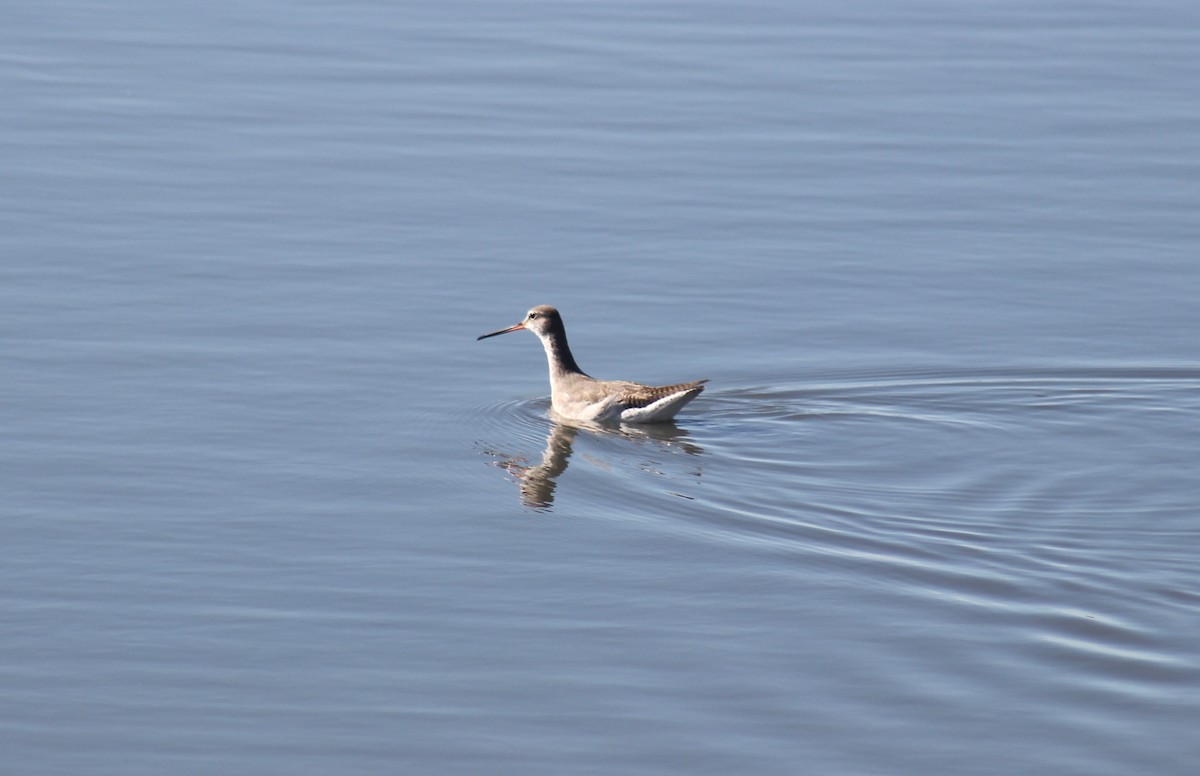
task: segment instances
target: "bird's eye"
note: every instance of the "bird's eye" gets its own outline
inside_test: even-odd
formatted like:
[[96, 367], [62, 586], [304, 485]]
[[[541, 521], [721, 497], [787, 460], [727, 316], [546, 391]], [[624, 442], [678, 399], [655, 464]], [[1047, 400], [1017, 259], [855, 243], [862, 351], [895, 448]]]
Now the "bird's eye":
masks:
[[531, 312], [528, 314], [528, 318], [532, 320], [538, 318], [539, 316], [540, 315], [536, 312]]

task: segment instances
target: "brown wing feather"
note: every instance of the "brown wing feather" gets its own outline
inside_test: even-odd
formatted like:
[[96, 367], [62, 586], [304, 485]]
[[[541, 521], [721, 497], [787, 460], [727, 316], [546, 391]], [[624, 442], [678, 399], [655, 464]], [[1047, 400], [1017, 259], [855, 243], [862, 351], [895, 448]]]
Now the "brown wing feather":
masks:
[[635, 386], [621, 395], [620, 400], [625, 406], [638, 408], [647, 406], [667, 396], [686, 391], [698, 393], [704, 390], [704, 384], [709, 380], [705, 379], [697, 381], [666, 386]]

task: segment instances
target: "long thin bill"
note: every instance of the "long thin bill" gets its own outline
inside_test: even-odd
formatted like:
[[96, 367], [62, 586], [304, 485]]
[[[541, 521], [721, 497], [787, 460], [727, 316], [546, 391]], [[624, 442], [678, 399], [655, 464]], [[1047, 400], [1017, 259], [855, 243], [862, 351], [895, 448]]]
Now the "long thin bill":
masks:
[[524, 325], [522, 322], [511, 327], [477, 337], [477, 341], [487, 338], [523, 329]]

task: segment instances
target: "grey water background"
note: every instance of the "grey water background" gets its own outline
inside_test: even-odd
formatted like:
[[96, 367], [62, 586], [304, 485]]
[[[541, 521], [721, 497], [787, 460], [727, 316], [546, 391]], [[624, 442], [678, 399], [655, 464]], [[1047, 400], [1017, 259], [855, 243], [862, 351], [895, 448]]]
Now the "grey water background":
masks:
[[[1192, 774], [1200, 754], [1200, 594], [1197, 463], [1200, 459], [1200, 6], [1188, 3], [610, 3], [153, 2], [9, 3], [0, 14], [0, 538], [0, 770], [11, 774], [454, 773]], [[641, 431], [574, 428], [549, 418], [544, 355], [528, 333], [475, 342], [540, 302], [561, 307], [581, 366], [597, 376], [666, 383], [708, 376], [711, 387], [669, 427]]]

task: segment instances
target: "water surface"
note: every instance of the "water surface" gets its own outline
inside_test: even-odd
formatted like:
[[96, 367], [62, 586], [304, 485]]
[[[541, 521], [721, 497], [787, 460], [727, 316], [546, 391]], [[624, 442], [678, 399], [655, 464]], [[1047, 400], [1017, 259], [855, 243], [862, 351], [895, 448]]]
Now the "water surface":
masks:
[[[1183, 4], [865, 4], [415, 3], [161, 5], [125, 0], [98, 8], [68, 0], [9, 10], [0, 31], [6, 111], [0, 121], [0, 469], [5, 487], [0, 597], [0, 750], [19, 773], [472, 773], [1190, 774], [1200, 753], [1200, 586], [1195, 471], [1200, 455], [1199, 89], [1193, 72], [1200, 18]], [[541, 302], [561, 308], [580, 364], [594, 376], [662, 383], [709, 377], [711, 386], [670, 425], [652, 429], [583, 428], [551, 418], [543, 352], [527, 334], [474, 342]]]

